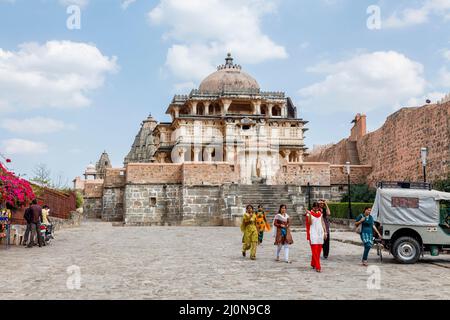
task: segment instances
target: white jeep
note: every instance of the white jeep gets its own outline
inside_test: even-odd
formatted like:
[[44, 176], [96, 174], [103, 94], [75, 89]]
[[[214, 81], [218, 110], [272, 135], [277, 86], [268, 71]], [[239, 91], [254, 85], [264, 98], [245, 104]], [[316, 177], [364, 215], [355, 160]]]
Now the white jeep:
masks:
[[422, 254], [429, 253], [434, 257], [442, 253], [450, 253], [450, 193], [432, 190], [428, 184], [412, 183], [391, 183], [381, 182], [378, 186], [375, 202], [371, 213], [382, 235], [382, 244], [391, 252], [398, 262], [405, 264], [412, 264], [417, 262]]

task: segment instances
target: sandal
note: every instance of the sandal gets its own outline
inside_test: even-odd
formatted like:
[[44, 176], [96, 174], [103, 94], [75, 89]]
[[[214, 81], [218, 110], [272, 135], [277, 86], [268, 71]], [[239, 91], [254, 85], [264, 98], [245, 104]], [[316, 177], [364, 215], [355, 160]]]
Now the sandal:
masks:
[[279, 262], [280, 260], [278, 256], [275, 260], [275, 261]]

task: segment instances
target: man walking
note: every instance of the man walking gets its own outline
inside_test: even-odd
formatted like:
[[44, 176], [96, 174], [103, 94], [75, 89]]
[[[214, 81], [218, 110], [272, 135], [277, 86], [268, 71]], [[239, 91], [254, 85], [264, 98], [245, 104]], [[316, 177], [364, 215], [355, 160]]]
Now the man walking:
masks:
[[34, 246], [34, 239], [37, 239], [39, 247], [43, 246], [42, 245], [42, 238], [40, 232], [40, 225], [42, 218], [42, 208], [37, 204], [37, 200], [35, 199], [34, 199], [30, 208], [31, 212], [31, 218], [32, 216], [31, 223], [32, 239], [28, 245], [27, 247], [30, 248]]

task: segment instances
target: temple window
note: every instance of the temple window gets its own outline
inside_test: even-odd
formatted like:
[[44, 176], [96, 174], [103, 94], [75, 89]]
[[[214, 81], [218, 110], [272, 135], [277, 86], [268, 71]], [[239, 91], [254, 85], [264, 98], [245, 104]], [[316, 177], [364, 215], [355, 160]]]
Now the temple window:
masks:
[[268, 110], [266, 105], [262, 105], [261, 108], [261, 114], [265, 116], [266, 114], [267, 116]]
[[204, 106], [203, 104], [199, 104], [197, 107], [197, 115], [204, 115]]
[[232, 103], [228, 109], [228, 113], [231, 114], [246, 114], [250, 115], [253, 114], [253, 107], [252, 105], [248, 103], [247, 104], [241, 103], [243, 104], [237, 103]]
[[273, 107], [272, 111], [272, 115], [275, 117], [280, 117], [281, 115], [281, 108], [278, 106], [274, 106], [276, 107]]
[[184, 106], [184, 107], [180, 109], [180, 115], [189, 115], [190, 113], [190, 108], [186, 106]]

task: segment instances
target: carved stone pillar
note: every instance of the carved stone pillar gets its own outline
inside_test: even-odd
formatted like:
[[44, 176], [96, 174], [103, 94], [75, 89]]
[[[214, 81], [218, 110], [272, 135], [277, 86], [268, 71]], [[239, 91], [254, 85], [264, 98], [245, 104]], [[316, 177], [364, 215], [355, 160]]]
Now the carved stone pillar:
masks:
[[179, 158], [181, 163], [185, 162], [185, 158], [186, 150], [185, 148], [179, 148]]
[[200, 162], [201, 160], [201, 152], [202, 148], [200, 147], [194, 147], [193, 152], [194, 150], [194, 157], [193, 161], [196, 162]]
[[204, 151], [205, 157], [204, 157], [206, 162], [212, 162], [212, 154], [214, 150], [214, 148], [210, 147], [206, 147]]
[[232, 102], [232, 100], [228, 99], [222, 99], [222, 115], [224, 115], [225, 116], [228, 112], [228, 110]]
[[289, 158], [291, 151], [289, 150], [285, 150], [284, 152], [285, 160], [288, 164], [289, 162]]
[[230, 163], [234, 163], [235, 153], [234, 154], [234, 149], [235, 149], [233, 145], [228, 145], [230, 146], [226, 146], [226, 161]]
[[196, 115], [197, 113], [197, 108], [198, 102], [196, 101], [192, 101], [191, 104], [191, 113], [192, 115]]
[[273, 113], [273, 110], [274, 104], [267, 104], [267, 112], [269, 117], [272, 117]]
[[204, 115], [209, 115], [209, 107], [211, 103], [210, 101], [205, 101], [204, 103], [203, 101], [204, 109]]
[[261, 101], [253, 101], [252, 103], [254, 110], [253, 109], [254, 113], [254, 114], [259, 115], [261, 115]]

